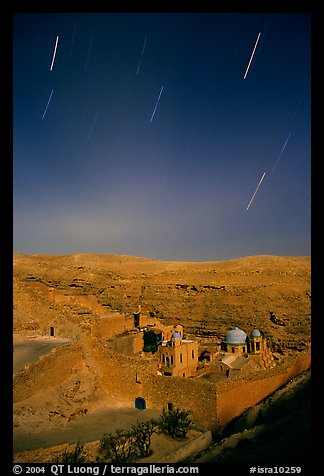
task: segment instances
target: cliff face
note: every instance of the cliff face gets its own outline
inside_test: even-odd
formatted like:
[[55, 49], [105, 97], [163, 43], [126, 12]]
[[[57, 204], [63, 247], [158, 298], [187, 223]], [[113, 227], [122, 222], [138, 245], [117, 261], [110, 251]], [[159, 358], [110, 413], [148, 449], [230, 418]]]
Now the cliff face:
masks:
[[[310, 257], [289, 257], [263, 256], [249, 257], [219, 262], [168, 262], [128, 256], [85, 254], [60, 256], [48, 255], [30, 255], [14, 254], [14, 330], [16, 334], [46, 335], [50, 326], [54, 327], [61, 337], [74, 337], [83, 333], [102, 312], [117, 311], [128, 317], [141, 305], [142, 311], [161, 320], [167, 324], [183, 324], [186, 333], [203, 341], [209, 339], [220, 342], [229, 329], [237, 326], [249, 333], [255, 326], [263, 331], [272, 350], [280, 355], [286, 355], [304, 350], [310, 346], [310, 322], [311, 302], [310, 275]], [[54, 290], [57, 299], [53, 298], [50, 288]]]

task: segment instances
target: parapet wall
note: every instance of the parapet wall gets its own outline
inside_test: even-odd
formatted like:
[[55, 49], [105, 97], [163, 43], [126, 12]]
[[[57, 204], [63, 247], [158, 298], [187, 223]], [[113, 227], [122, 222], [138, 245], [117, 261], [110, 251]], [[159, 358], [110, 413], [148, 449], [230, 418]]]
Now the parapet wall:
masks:
[[262, 371], [249, 377], [230, 379], [217, 383], [217, 406], [216, 410], [218, 422], [218, 429], [222, 429], [227, 424], [235, 417], [240, 415], [246, 409], [256, 404], [271, 394], [301, 372], [310, 368], [311, 364], [311, 357], [310, 352], [305, 351], [284, 364], [271, 369]]

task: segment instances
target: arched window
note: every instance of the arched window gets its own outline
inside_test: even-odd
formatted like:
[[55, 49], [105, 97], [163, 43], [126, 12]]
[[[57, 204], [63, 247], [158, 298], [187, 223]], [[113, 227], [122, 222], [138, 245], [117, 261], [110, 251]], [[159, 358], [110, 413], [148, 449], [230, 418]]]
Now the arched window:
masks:
[[165, 360], [165, 356], [163, 353], [161, 356], [161, 360], [164, 365]]
[[138, 409], [142, 410], [146, 410], [146, 403], [145, 399], [141, 397], [137, 397], [136, 399], [135, 397], [135, 408]]
[[182, 363], [182, 353], [180, 353], [180, 363]]

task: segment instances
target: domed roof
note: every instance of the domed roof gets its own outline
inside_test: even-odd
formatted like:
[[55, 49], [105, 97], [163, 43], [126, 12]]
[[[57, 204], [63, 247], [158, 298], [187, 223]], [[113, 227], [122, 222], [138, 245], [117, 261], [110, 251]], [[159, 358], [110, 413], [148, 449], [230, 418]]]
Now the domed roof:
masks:
[[257, 329], [253, 329], [251, 333], [251, 337], [260, 337], [261, 335], [260, 331]]
[[230, 331], [229, 331], [224, 340], [225, 343], [230, 344], [241, 344], [246, 343], [247, 334], [242, 330], [237, 327], [234, 327], [236, 328]]
[[176, 332], [172, 334], [172, 338], [181, 338], [181, 335], [178, 333]]

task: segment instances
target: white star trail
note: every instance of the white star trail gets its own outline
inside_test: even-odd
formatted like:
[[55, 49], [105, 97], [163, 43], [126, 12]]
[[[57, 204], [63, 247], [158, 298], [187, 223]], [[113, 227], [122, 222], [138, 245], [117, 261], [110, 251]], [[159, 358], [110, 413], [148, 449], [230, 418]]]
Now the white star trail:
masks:
[[51, 100], [53, 93], [54, 90], [52, 88], [52, 90], [49, 97], [47, 104], [47, 105], [43, 114], [42, 119], [43, 120], [45, 116]]
[[74, 43], [76, 28], [76, 24], [74, 24], [74, 26], [73, 30], [71, 43], [69, 53], [69, 59], [71, 59], [72, 55], [72, 51]]
[[243, 80], [244, 78], [245, 80], [248, 73], [253, 57], [255, 53], [258, 42], [261, 35], [261, 32], [259, 32], [254, 48], [251, 56], [247, 67], [245, 72]]
[[86, 61], [84, 65], [84, 71], [86, 71], [88, 64], [89, 63], [90, 55], [92, 47], [93, 39], [93, 34], [91, 34], [90, 37], [88, 46], [87, 55]]
[[56, 55], [57, 47], [59, 38], [57, 35], [56, 39], [53, 55], [51, 64], [50, 69], [50, 71], [52, 71], [54, 66], [54, 63]]
[[258, 192], [260, 186], [266, 174], [266, 172], [264, 172], [262, 176], [254, 193], [247, 207], [246, 206], [246, 210], [250, 210], [249, 209], [255, 197], [257, 192]]
[[87, 137], [86, 140], [87, 141], [89, 140], [92, 134], [98, 118], [100, 111], [101, 110], [97, 110], [97, 112], [92, 125], [90, 129]]
[[164, 86], [165, 85], [162, 85], [158, 98], [150, 120], [150, 123], [152, 123], [152, 121], [156, 112], [159, 102], [159, 101], [161, 97]]
[[144, 44], [142, 50], [138, 66], [136, 74], [138, 76], [142, 61], [143, 56], [145, 49], [147, 38], [147, 36], [145, 36]]
[[200, 120], [200, 117], [199, 117], [196, 122], [192, 133], [188, 143], [188, 147], [190, 147], [197, 130]]
[[279, 161], [282, 155], [289, 140], [291, 135], [291, 132], [289, 132], [289, 134], [281, 151], [276, 161], [271, 173], [273, 173], [274, 172]]

